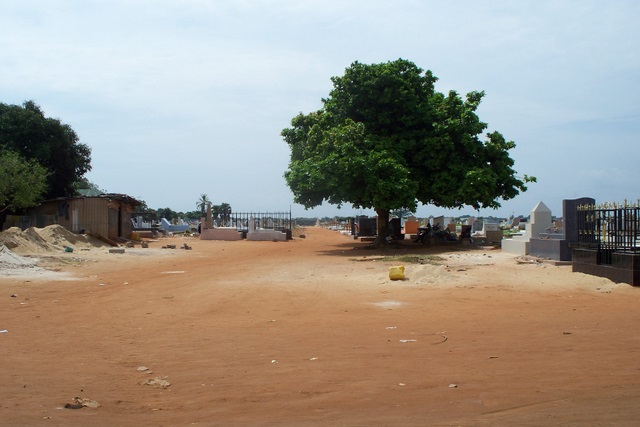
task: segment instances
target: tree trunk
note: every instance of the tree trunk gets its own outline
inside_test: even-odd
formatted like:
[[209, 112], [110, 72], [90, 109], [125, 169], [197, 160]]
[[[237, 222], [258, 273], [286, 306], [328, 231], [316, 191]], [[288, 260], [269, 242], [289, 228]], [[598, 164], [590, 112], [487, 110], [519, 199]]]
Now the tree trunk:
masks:
[[380, 209], [376, 208], [375, 210], [377, 215], [377, 236], [375, 242], [375, 246], [379, 246], [383, 245], [387, 243], [387, 238], [389, 234], [389, 219], [390, 213], [388, 209]]

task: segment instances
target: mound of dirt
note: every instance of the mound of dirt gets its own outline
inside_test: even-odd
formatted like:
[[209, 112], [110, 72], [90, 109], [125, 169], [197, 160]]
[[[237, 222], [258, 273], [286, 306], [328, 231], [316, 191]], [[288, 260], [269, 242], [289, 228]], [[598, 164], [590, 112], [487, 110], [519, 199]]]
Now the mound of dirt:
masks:
[[108, 246], [107, 244], [96, 238], [86, 235], [72, 233], [63, 227], [57, 224], [41, 228], [31, 227], [23, 231], [17, 227], [10, 228], [0, 233], [0, 244], [3, 244], [14, 253], [25, 255], [43, 254], [64, 251], [66, 247], [85, 249]]
[[76, 234], [59, 225], [51, 225], [41, 229], [37, 228], [33, 230], [44, 240], [50, 244], [64, 248], [65, 246], [85, 248], [110, 246], [108, 244], [97, 238], [83, 234]]
[[32, 227], [24, 231], [17, 227], [11, 227], [0, 234], [0, 243], [3, 244], [14, 253], [23, 254], [41, 254], [50, 252], [59, 251], [59, 249], [43, 240]]

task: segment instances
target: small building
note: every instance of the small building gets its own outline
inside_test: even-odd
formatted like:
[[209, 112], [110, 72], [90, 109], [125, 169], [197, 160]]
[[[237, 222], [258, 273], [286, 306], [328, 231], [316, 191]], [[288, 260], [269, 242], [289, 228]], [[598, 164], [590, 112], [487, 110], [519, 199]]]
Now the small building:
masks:
[[132, 215], [136, 208], [141, 202], [127, 195], [110, 193], [93, 196], [82, 196], [66, 198], [61, 198], [45, 201], [36, 207], [27, 209], [25, 215], [8, 215], [2, 229], [15, 226], [25, 229], [31, 227], [42, 228], [54, 224], [58, 224], [75, 233], [99, 235], [112, 240], [119, 238], [130, 238], [133, 230]]

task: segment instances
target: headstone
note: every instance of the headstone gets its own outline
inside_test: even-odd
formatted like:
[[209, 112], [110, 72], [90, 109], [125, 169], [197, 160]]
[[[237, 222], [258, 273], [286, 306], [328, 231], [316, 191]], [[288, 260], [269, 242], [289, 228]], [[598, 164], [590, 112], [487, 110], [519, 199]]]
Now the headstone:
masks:
[[484, 232], [491, 231], [497, 231], [499, 228], [498, 223], [485, 221], [483, 223], [483, 230]]
[[563, 232], [564, 238], [569, 242], [578, 242], [578, 223], [577, 208], [581, 205], [595, 205], [595, 199], [586, 197], [570, 200], [563, 200]]
[[389, 222], [389, 234], [392, 239], [399, 240], [403, 239], [404, 237], [401, 226], [401, 219], [399, 218], [392, 218]]
[[503, 237], [503, 231], [499, 228], [499, 224], [493, 221], [483, 221], [483, 228], [481, 233], [484, 237], [485, 244], [500, 244]]
[[411, 235], [417, 234], [418, 232], [419, 223], [416, 217], [412, 216], [410, 216], [405, 220], [404, 225], [404, 234]]
[[550, 209], [541, 201], [532, 209], [529, 220], [526, 224], [524, 235], [516, 235], [510, 238], [504, 238], [502, 241], [502, 251], [518, 255], [528, 255], [530, 251], [530, 241], [532, 237], [538, 237], [541, 233], [545, 232], [547, 228], [551, 226], [552, 222], [552, 217]]

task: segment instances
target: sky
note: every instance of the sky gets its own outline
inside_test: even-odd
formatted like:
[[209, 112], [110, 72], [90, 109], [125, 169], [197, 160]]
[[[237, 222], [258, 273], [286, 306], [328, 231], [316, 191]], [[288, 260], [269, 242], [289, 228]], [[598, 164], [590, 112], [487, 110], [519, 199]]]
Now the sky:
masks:
[[235, 212], [292, 212], [294, 217], [373, 215], [373, 211], [326, 204], [309, 210], [295, 203], [283, 177], [291, 154], [280, 134], [297, 114], [319, 110], [332, 87], [331, 76], [340, 76], [355, 61], [368, 64], [407, 59], [438, 77], [436, 91], [486, 91], [478, 115], [491, 131], [498, 131], [517, 144], [510, 152], [518, 175], [533, 175], [539, 181], [497, 210], [452, 210], [420, 205], [416, 215], [527, 216], [538, 202], [544, 202], [555, 216], [562, 216], [562, 200], [590, 196], [601, 202], [636, 201], [640, 196], [640, 143], [640, 4], [637, 0], [523, 1], [477, 0], [444, 1], [254, 0], [227, 1], [205, 0], [0, 0], [0, 103], [19, 105], [33, 99], [46, 114], [70, 125], [92, 152], [92, 169], [86, 177], [106, 192], [126, 194], [146, 202], [150, 208], [170, 208], [176, 211], [193, 211], [203, 192], [214, 204], [229, 203]]

